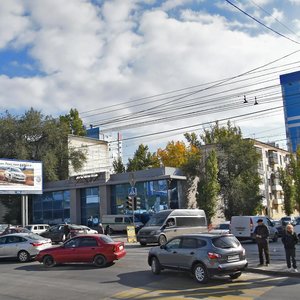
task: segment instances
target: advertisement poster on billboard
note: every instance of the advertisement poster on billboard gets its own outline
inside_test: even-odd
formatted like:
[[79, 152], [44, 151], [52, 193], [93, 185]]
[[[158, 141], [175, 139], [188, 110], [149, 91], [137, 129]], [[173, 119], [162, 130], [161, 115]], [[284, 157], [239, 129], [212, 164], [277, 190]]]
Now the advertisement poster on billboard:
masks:
[[5, 159], [0, 159], [0, 194], [42, 194], [42, 163], [35, 161], [25, 161]]

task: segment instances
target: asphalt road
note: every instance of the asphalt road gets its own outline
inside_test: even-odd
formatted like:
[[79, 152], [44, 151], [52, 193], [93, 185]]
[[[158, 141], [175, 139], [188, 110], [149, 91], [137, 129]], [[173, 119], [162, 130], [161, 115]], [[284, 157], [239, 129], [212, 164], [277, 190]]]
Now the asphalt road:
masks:
[[[127, 245], [127, 256], [108, 268], [99, 269], [87, 264], [62, 265], [47, 269], [37, 262], [32, 262], [21, 264], [14, 261], [0, 261], [0, 300], [54, 300], [61, 299], [67, 300], [130, 299], [230, 299], [299, 299], [300, 278], [275, 277], [259, 274], [245, 273], [238, 279], [233, 281], [226, 277], [215, 278], [205, 285], [200, 285], [193, 280], [189, 274], [182, 272], [164, 270], [160, 275], [153, 275], [147, 263], [147, 253], [150, 247], [141, 247], [137, 245]], [[256, 256], [256, 244], [249, 244], [249, 253]], [[278, 249], [282, 245], [278, 244]]]

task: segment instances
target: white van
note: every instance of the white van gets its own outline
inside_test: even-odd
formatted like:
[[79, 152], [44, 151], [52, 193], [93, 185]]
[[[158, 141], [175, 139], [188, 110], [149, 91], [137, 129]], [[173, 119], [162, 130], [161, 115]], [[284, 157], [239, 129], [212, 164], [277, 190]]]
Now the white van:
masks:
[[51, 227], [47, 224], [32, 224], [25, 226], [27, 229], [33, 233], [39, 234], [49, 229]]
[[157, 243], [161, 245], [165, 244], [169, 239], [182, 234], [191, 233], [196, 233], [207, 232], [207, 221], [206, 216], [204, 211], [199, 209], [175, 209], [173, 210], [164, 210], [159, 212], [152, 216], [148, 222], [139, 231], [137, 235], [137, 239], [140, 244], [144, 246], [150, 243]]
[[231, 219], [230, 229], [231, 233], [241, 240], [251, 240], [255, 241], [254, 231], [256, 226], [257, 226], [257, 221], [258, 219], [262, 219], [264, 224], [268, 227], [270, 232], [270, 236], [269, 238], [276, 242], [278, 238], [278, 232], [274, 224], [268, 217], [264, 216], [232, 216]]
[[[104, 229], [109, 225], [109, 234], [116, 232], [126, 231], [127, 230], [127, 226], [133, 225], [133, 216], [131, 215], [124, 215], [118, 214], [120, 215], [103, 215], [101, 221], [102, 219], [102, 225]], [[145, 224], [141, 222], [135, 217], [134, 220], [134, 225], [137, 231], [138, 230]]]

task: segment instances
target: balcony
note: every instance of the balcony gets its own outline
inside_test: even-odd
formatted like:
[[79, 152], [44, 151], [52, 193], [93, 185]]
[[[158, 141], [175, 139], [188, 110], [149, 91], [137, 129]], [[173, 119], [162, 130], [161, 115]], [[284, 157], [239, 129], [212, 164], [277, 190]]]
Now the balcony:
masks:
[[273, 204], [278, 205], [284, 204], [283, 203], [283, 199], [281, 198], [277, 198], [279, 199], [275, 199], [273, 200]]

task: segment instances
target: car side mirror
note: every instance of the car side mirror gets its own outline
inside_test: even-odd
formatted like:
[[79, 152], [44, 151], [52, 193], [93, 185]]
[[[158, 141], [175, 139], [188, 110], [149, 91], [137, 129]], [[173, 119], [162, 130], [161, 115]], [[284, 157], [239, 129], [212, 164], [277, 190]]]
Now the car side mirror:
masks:
[[166, 246], [165, 245], [161, 245], [160, 248], [161, 249], [166, 249]]
[[164, 230], [166, 228], [166, 224], [164, 224], [161, 228], [161, 230]]

